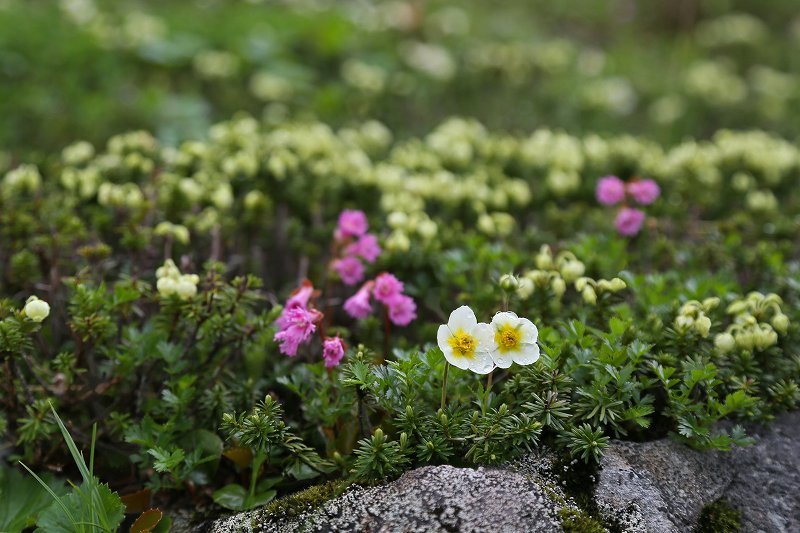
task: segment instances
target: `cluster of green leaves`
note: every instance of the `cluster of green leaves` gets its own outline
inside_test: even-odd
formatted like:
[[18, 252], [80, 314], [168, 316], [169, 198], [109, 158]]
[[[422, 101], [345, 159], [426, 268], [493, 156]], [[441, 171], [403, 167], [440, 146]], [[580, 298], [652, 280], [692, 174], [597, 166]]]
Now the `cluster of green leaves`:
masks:
[[[67, 281], [62, 287], [64, 302], [59, 314], [68, 319], [45, 329], [6, 303], [0, 323], [4, 392], [2, 402], [3, 440], [15, 447], [11, 456], [41, 471], [42, 463], [64, 455], [55, 438], [62, 424], [51, 413], [54, 404], [69, 421], [73, 433], [86, 445], [95, 426], [100, 457], [98, 475], [114, 477], [119, 470], [134, 467], [134, 486], [145, 486], [154, 491], [209, 484], [237, 475], [223, 464], [223, 443], [218, 427], [224, 412], [251, 405], [265, 390], [265, 380], [261, 375], [273, 322], [279, 309], [263, 310], [258, 280], [250, 276], [225, 281], [218, 265], [210, 264], [202, 280], [203, 294], [192, 301], [157, 296], [147, 282], [131, 278], [108, 284], [77, 278]], [[75, 459], [86, 489], [69, 503], [66, 515], [75, 517], [77, 503], [97, 490]], [[75, 458], [73, 437], [65, 437], [70, 454]], [[36, 515], [35, 501], [31, 500], [28, 517]], [[11, 521], [13, 513], [2, 517]], [[92, 517], [75, 519], [84, 522]]]

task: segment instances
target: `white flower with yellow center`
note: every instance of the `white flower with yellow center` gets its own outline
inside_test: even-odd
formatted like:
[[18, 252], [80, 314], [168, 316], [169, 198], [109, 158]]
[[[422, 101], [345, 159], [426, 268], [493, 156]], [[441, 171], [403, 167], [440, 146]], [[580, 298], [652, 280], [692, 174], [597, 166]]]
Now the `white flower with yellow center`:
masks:
[[437, 335], [438, 345], [449, 363], [461, 369], [468, 369], [479, 374], [486, 374], [495, 367], [490, 353], [493, 343], [491, 326], [485, 323], [478, 323], [474, 312], [467, 306], [462, 306], [451, 313], [447, 324], [440, 325]]
[[491, 355], [496, 365], [501, 368], [509, 368], [513, 362], [523, 366], [531, 364], [539, 359], [540, 351], [537, 341], [538, 337], [538, 329], [530, 320], [518, 317], [514, 312], [499, 312], [494, 317], [491, 324], [492, 332], [492, 348]]

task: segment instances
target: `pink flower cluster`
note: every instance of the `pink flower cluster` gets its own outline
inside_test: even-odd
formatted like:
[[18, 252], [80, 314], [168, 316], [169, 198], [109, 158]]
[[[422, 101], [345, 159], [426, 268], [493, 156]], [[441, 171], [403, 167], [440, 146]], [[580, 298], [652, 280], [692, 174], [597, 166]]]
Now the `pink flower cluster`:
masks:
[[340, 337], [327, 337], [323, 342], [323, 358], [325, 362], [325, 366], [329, 369], [338, 365], [344, 356], [346, 349], [344, 342]]
[[416, 318], [416, 305], [412, 298], [404, 294], [404, 284], [393, 275], [389, 273], [382, 273], [373, 280], [364, 283], [358, 292], [344, 302], [344, 310], [352, 317], [356, 319], [362, 319], [369, 315], [372, 311], [371, 297], [385, 306], [389, 320], [395, 325], [406, 326]]
[[[610, 206], [626, 202], [627, 196], [640, 205], [651, 205], [660, 195], [660, 189], [657, 183], [650, 179], [642, 179], [634, 178], [626, 183], [616, 176], [606, 176], [599, 180], [595, 191], [598, 202], [603, 205]], [[645, 219], [645, 213], [641, 210], [624, 204], [619, 210], [614, 221], [615, 227], [620, 234], [626, 236], [634, 236], [640, 231]]]
[[[276, 323], [278, 330], [274, 337], [274, 341], [278, 343], [281, 353], [291, 357], [296, 356], [300, 345], [309, 343], [322, 321], [323, 314], [309, 306], [311, 299], [316, 296], [314, 287], [309, 280], [304, 280], [300, 287], [294, 291], [288, 299]], [[322, 341], [323, 357], [326, 367], [331, 368], [339, 364], [345, 353], [346, 347], [342, 339], [338, 337], [324, 337]]]
[[296, 289], [287, 301], [276, 323], [278, 330], [274, 337], [274, 341], [278, 343], [281, 353], [292, 357], [296, 356], [299, 346], [309, 342], [317, 328], [316, 324], [321, 320], [323, 314], [315, 309], [309, 307], [309, 302], [314, 293], [314, 288], [310, 281], [305, 280], [300, 288]]
[[367, 233], [368, 229], [368, 222], [365, 214], [359, 210], [344, 210], [339, 216], [337, 228], [334, 234], [335, 241], [340, 255], [332, 261], [331, 267], [346, 285], [354, 285], [364, 280], [365, 263], [372, 263], [378, 258], [382, 251], [376, 237], [372, 234]]

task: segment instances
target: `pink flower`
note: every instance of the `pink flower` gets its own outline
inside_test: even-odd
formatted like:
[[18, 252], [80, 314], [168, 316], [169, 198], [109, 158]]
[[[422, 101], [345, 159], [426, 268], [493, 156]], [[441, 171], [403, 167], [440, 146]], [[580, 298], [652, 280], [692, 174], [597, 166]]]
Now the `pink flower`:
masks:
[[364, 279], [364, 267], [360, 260], [354, 257], [346, 257], [344, 258], [335, 260], [333, 263], [333, 267], [346, 285], [355, 285]]
[[309, 280], [304, 280], [300, 288], [296, 289], [293, 292], [287, 300], [280, 316], [277, 320], [276, 323], [281, 330], [288, 326], [288, 313], [291, 309], [298, 308], [307, 309], [308, 303], [314, 291], [314, 287]]
[[398, 280], [395, 276], [389, 273], [382, 273], [375, 278], [375, 282], [374, 295], [376, 300], [386, 305], [390, 305], [390, 302], [398, 296], [402, 294], [404, 287], [403, 283]]
[[618, 212], [614, 222], [615, 227], [620, 234], [624, 236], [634, 236], [639, 232], [645, 219], [645, 213], [638, 209], [626, 207], [622, 207]]
[[393, 324], [401, 326], [406, 326], [416, 318], [416, 305], [412, 298], [401, 294], [394, 297], [387, 305], [389, 318]]
[[362, 319], [369, 315], [372, 311], [372, 307], [370, 301], [370, 294], [375, 283], [371, 281], [363, 285], [356, 294], [346, 300], [344, 304], [344, 309], [349, 316], [356, 319]]
[[344, 343], [340, 337], [328, 337], [323, 342], [323, 358], [325, 362], [325, 367], [330, 368], [334, 367], [339, 364], [345, 353], [345, 348]]
[[338, 225], [336, 233], [336, 238], [358, 237], [366, 233], [368, 229], [368, 223], [367, 218], [363, 211], [357, 210], [344, 210], [340, 215], [338, 221]]
[[648, 205], [654, 202], [660, 195], [660, 189], [657, 183], [651, 179], [633, 181], [627, 184], [627, 191], [634, 199], [638, 203], [642, 205]]
[[625, 194], [625, 183], [616, 176], [606, 176], [599, 180], [596, 187], [596, 197], [599, 203], [606, 205], [614, 205], [624, 200]]
[[290, 356], [296, 356], [299, 345], [307, 342], [316, 329], [315, 322], [321, 318], [321, 313], [314, 310], [308, 310], [301, 307], [295, 307], [287, 312], [285, 324], [274, 336], [274, 341], [279, 343], [281, 353]]
[[349, 255], [359, 256], [369, 263], [373, 262], [378, 258], [382, 251], [376, 237], [371, 234], [366, 234], [359, 237], [358, 241], [347, 246], [345, 252]]

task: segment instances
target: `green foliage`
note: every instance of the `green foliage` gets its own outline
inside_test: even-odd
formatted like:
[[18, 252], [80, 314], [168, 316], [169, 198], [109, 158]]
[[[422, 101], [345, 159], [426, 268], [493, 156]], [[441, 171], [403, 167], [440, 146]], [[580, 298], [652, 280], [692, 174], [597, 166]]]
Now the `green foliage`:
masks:
[[707, 505], [702, 509], [698, 518], [697, 525], [694, 530], [697, 533], [736, 533], [741, 531], [741, 511], [734, 508], [724, 499], [721, 499]]
[[[670, 6], [637, 11], [622, 33], [612, 10], [597, 3], [510, 3], [502, 9], [436, 0], [401, 18], [384, 2], [362, 11], [345, 2], [318, 5], [206, 2], [202, 9], [173, 2], [66, 2], [37, 5], [11, 0], [0, 9], [0, 95], [2, 145], [13, 152], [0, 158], [0, 447], [42, 474], [73, 451], [55, 438], [61, 429], [49, 406], [56, 406], [81, 447], [96, 440], [99, 477], [168, 497], [234, 510], [251, 509], [320, 478], [377, 483], [422, 464], [496, 465], [543, 444], [570, 458], [571, 469], [594, 466], [611, 440], [671, 437], [696, 448], [724, 450], [751, 442], [742, 430], [800, 405], [800, 242], [798, 236], [800, 150], [796, 142], [797, 65], [785, 51], [790, 3], [732, 2], [739, 14], [708, 4], [687, 21]], [[484, 320], [503, 309], [531, 319], [539, 329], [540, 358], [532, 365], [496, 369], [488, 380], [447, 365], [441, 349], [432, 346], [449, 312], [466, 303]], [[333, 262], [344, 246], [331, 236], [343, 209], [363, 209], [383, 253], [366, 267], [367, 280], [384, 271], [396, 275], [416, 304], [417, 319], [406, 327], [394, 327], [378, 301], [368, 319], [354, 320], [342, 307], [358, 288], [342, 284]], [[614, 230], [615, 208], [597, 204], [596, 180], [611, 173], [624, 180], [652, 177], [662, 190], [637, 236], [623, 237]], [[310, 298], [322, 316], [295, 358], [284, 357], [274, 339], [286, 297], [306, 276], [317, 289]], [[85, 478], [79, 464], [62, 472], [81, 487], [44, 516], [52, 522], [93, 511], [82, 507], [111, 491]], [[322, 340], [335, 335], [350, 347], [338, 368], [324, 366]], [[48, 302], [49, 316], [24, 311], [28, 294]], [[72, 143], [76, 124], [92, 141]], [[714, 130], [720, 124], [761, 130]], [[451, 112], [483, 120], [444, 117]]]
[[[49, 492], [42, 487], [36, 480], [22, 474], [15, 469], [2, 466], [0, 470], [0, 531], [20, 531], [34, 525], [39, 514], [51, 506], [53, 500]], [[64, 497], [66, 490], [63, 484], [47, 476], [43, 480], [52, 493], [59, 497]]]
[[565, 533], [602, 533], [608, 530], [601, 523], [584, 512], [567, 507], [564, 507], [559, 510], [559, 517], [561, 526]]
[[94, 475], [94, 467], [96, 426], [93, 430], [89, 464], [87, 465], [82, 453], [78, 449], [72, 437], [51, 405], [51, 410], [69, 450], [71, 456], [84, 482], [79, 486], [73, 485], [72, 491], [60, 497], [47, 483], [25, 466], [45, 490], [56, 500], [39, 515], [36, 525], [42, 530], [67, 533], [78, 532], [92, 532], [96, 531], [111, 532], [117, 531], [124, 518], [124, 507], [119, 496], [106, 485], [100, 483]]
[[273, 520], [295, 516], [312, 509], [343, 492], [350, 484], [345, 481], [339, 480], [337, 481], [328, 481], [291, 494], [278, 499], [266, 505], [263, 510], [262, 515]]

